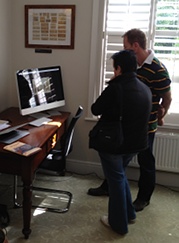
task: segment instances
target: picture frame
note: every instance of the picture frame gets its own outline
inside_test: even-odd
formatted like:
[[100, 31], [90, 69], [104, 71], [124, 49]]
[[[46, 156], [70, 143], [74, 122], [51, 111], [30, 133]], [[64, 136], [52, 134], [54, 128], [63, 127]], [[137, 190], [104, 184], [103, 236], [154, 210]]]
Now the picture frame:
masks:
[[39, 48], [47, 49], [45, 48], [58, 49], [74, 49], [75, 25], [75, 5], [25, 5], [25, 48]]

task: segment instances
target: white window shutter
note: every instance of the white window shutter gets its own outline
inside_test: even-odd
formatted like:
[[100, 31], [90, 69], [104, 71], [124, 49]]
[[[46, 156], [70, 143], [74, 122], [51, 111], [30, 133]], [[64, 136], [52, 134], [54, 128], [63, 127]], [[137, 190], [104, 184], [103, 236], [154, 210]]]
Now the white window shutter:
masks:
[[147, 34], [149, 33], [150, 21], [152, 13], [151, 8], [151, 0], [130, 0], [126, 1], [122, 0], [109, 0], [107, 9], [106, 18], [106, 29], [104, 37], [106, 42], [105, 55], [105, 64], [104, 68], [103, 79], [104, 83], [103, 88], [105, 87], [105, 83], [110, 79], [113, 74], [113, 70], [110, 58], [112, 54], [123, 49], [123, 40], [122, 35], [128, 30], [132, 28], [139, 28]]
[[154, 50], [157, 57], [164, 63], [168, 70], [172, 81], [172, 103], [169, 113], [179, 113], [179, 98], [178, 94], [179, 88], [179, 21], [179, 0], [126, 0], [128, 1], [120, 0], [108, 0], [106, 11], [106, 26], [104, 34], [105, 47], [104, 50], [104, 66], [103, 66], [101, 91], [105, 88], [106, 81], [109, 81], [113, 74], [113, 67], [110, 58], [112, 54], [123, 49], [123, 40], [122, 35], [131, 28], [138, 28], [144, 31], [147, 37], [147, 47]]

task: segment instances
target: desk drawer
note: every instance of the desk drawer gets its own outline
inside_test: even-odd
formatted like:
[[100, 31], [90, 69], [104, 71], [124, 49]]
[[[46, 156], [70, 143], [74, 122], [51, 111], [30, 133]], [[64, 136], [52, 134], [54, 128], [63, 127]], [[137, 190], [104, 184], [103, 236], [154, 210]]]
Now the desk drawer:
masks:
[[57, 141], [58, 135], [58, 133], [55, 133], [47, 142], [47, 146], [46, 149], [48, 153], [55, 145]]
[[53, 148], [60, 139], [63, 134], [64, 134], [66, 127], [64, 123], [60, 126], [60, 130], [59, 128], [56, 133], [49, 139], [47, 143], [47, 147], [46, 150], [47, 148], [47, 153]]
[[58, 129], [57, 136], [57, 141], [61, 139], [61, 136], [65, 133], [66, 129], [66, 125], [64, 122], [60, 127], [60, 129]]

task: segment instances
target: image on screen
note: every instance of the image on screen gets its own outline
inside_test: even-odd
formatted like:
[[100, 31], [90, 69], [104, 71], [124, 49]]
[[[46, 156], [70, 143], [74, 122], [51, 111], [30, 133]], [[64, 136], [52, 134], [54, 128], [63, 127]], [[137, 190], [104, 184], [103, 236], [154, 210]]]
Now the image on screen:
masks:
[[16, 72], [16, 81], [18, 94], [19, 106], [21, 114], [24, 115], [31, 114], [44, 111], [51, 109], [57, 108], [65, 105], [65, 101], [63, 87], [61, 68], [60, 66], [55, 66], [51, 67], [37, 68], [20, 70]]

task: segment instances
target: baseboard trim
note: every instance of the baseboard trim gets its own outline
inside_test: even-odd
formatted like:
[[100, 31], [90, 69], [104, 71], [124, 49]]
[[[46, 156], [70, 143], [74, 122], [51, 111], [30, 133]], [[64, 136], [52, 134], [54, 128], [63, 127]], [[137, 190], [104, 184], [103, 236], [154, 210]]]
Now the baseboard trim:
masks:
[[97, 163], [89, 161], [82, 161], [70, 159], [68, 159], [67, 162], [66, 167], [67, 171], [69, 171], [80, 174], [87, 174], [94, 173], [101, 178], [104, 178], [104, 176], [101, 164], [99, 163]]
[[[104, 178], [104, 176], [101, 164], [89, 161], [82, 161], [70, 159], [67, 159], [67, 167], [66, 165], [67, 171], [69, 171], [80, 174], [87, 174], [94, 173], [101, 178]], [[169, 172], [157, 171], [156, 174], [156, 183], [160, 185], [179, 188], [179, 174], [177, 173]], [[129, 165], [126, 170], [126, 173], [129, 180], [131, 180], [138, 181], [139, 175], [139, 168], [135, 167], [133, 167]]]

